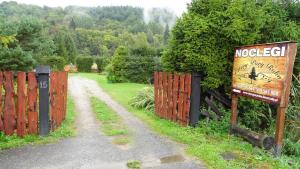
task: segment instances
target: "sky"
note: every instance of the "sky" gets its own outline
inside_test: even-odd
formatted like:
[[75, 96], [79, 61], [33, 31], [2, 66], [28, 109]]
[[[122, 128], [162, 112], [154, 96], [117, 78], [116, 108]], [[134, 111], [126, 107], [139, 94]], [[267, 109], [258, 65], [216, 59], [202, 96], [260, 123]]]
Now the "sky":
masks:
[[[186, 11], [187, 6], [186, 4], [191, 2], [191, 0], [13, 0], [19, 3], [28, 4], [32, 4], [40, 6], [58, 7], [65, 7], [70, 5], [83, 6], [93, 7], [98, 6], [126, 6], [126, 5], [130, 6], [141, 7], [147, 9], [155, 7], [164, 7], [168, 8], [172, 10], [179, 16], [185, 11]], [[0, 0], [0, 2], [6, 1], [4, 0]]]

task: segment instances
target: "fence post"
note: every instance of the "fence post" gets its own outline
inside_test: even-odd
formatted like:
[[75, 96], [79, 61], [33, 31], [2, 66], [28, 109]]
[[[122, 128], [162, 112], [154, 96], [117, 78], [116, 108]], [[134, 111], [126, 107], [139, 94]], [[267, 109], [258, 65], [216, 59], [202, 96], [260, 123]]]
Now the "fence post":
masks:
[[201, 90], [200, 86], [201, 78], [201, 74], [199, 73], [194, 73], [193, 71], [192, 76], [191, 92], [190, 117], [190, 126], [196, 127], [195, 126], [199, 120], [200, 114], [200, 98]]
[[36, 72], [38, 77], [39, 97], [39, 135], [44, 136], [48, 134], [49, 132], [49, 83], [50, 67], [48, 66], [39, 66], [36, 68]]

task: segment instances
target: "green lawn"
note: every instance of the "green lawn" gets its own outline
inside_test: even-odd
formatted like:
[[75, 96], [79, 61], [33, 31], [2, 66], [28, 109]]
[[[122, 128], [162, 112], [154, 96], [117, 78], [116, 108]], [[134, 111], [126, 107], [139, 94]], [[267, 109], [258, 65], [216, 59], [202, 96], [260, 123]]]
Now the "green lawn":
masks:
[[[101, 87], [107, 92], [117, 101], [125, 107], [136, 116], [143, 120], [146, 124], [155, 131], [176, 141], [186, 145], [186, 151], [188, 154], [197, 158], [204, 162], [208, 168], [217, 169], [221, 169], [260, 168], [264, 169], [269, 168], [295, 168], [295, 169], [300, 167], [300, 162], [298, 157], [298, 163], [295, 163], [297, 158], [294, 159], [284, 156], [280, 158], [276, 158], [260, 149], [254, 148], [249, 144], [236, 137], [231, 136], [227, 133], [229, 125], [228, 126], [229, 115], [222, 121], [217, 123], [213, 122], [206, 124], [206, 122], [201, 122], [198, 127], [194, 128], [186, 127], [182, 127], [172, 122], [166, 120], [160, 119], [153, 114], [153, 112], [134, 108], [130, 106], [129, 102], [136, 94], [142, 88], [149, 85], [130, 83], [108, 83], [105, 76], [96, 74], [81, 73], [77, 75], [91, 79], [96, 80]], [[219, 155], [225, 152], [231, 152], [237, 155], [236, 160], [226, 161]], [[288, 161], [294, 161], [294, 165], [288, 165]]]
[[105, 103], [94, 97], [91, 98], [92, 108], [93, 112], [96, 113], [96, 117], [101, 123], [101, 128], [102, 132], [108, 136], [115, 136], [114, 140], [113, 141], [114, 144], [123, 145], [129, 143], [129, 133], [127, 127], [123, 122], [120, 116], [106, 105]]
[[6, 136], [2, 133], [0, 133], [0, 150], [3, 149], [13, 148], [21, 146], [28, 144], [44, 144], [54, 142], [62, 138], [67, 137], [75, 136], [76, 135], [74, 122], [75, 116], [75, 109], [74, 104], [70, 97], [68, 97], [67, 106], [67, 111], [66, 118], [60, 127], [56, 130], [52, 132], [47, 136], [46, 137], [42, 137], [35, 135], [28, 135], [23, 138], [17, 137], [16, 135], [10, 136]]

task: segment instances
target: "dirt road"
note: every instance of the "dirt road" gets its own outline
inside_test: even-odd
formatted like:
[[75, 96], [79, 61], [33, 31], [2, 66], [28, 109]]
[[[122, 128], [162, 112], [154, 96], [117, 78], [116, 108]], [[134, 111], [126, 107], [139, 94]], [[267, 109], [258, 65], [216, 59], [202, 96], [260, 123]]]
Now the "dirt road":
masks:
[[[180, 145], [154, 133], [145, 126], [140, 120], [136, 118], [122, 106], [115, 101], [99, 87], [95, 81], [86, 79], [79, 77], [71, 77], [69, 80], [69, 91], [75, 103], [77, 113], [76, 122], [78, 133], [77, 137], [64, 139], [56, 143], [44, 145], [27, 146], [15, 149], [0, 151], [0, 168], [7, 169], [7, 168], [14, 169], [40, 168], [53, 169], [75, 169], [80, 168], [84, 169], [88, 168], [111, 169], [126, 169], [127, 162], [131, 160], [136, 160], [141, 162], [142, 168], [167, 169], [199, 169], [204, 168], [199, 161], [195, 161], [188, 158], [184, 155]], [[111, 138], [105, 135], [100, 132], [100, 127], [91, 108], [90, 101], [90, 96], [94, 96], [103, 101], [120, 115], [130, 131], [132, 140], [129, 146], [123, 147], [111, 143]]]

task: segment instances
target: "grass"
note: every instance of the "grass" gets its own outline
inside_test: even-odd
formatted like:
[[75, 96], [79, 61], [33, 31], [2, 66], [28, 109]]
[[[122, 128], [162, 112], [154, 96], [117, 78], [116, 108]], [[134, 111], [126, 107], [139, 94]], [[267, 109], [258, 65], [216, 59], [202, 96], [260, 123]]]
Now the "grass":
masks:
[[141, 163], [139, 161], [133, 160], [132, 161], [128, 161], [127, 164], [128, 169], [140, 169], [141, 167]]
[[[279, 158], [275, 158], [270, 154], [260, 149], [252, 147], [249, 143], [243, 141], [239, 138], [228, 135], [229, 117], [224, 118], [223, 122], [215, 123], [208, 123], [202, 122], [197, 128], [183, 127], [167, 120], [160, 119], [153, 114], [153, 112], [135, 108], [131, 106], [129, 102], [137, 93], [142, 88], [149, 85], [130, 83], [108, 83], [105, 76], [96, 74], [81, 73], [77, 75], [91, 79], [96, 80], [101, 87], [107, 92], [117, 101], [125, 107], [136, 116], [143, 120], [151, 128], [158, 133], [165, 135], [175, 141], [185, 144], [186, 152], [190, 155], [204, 162], [207, 168], [218, 169], [230, 169], [253, 168], [264, 169], [279, 168], [277, 169], [293, 168], [298, 169], [300, 166], [299, 156], [294, 158], [283, 156]], [[236, 160], [227, 161], [222, 158], [220, 154], [226, 152], [234, 152], [237, 156]], [[292, 165], [287, 164], [291, 161], [295, 163]]]
[[68, 97], [67, 106], [67, 111], [66, 118], [62, 124], [57, 130], [50, 132], [48, 136], [43, 137], [36, 135], [28, 135], [22, 138], [19, 137], [14, 134], [15, 135], [10, 136], [6, 136], [2, 133], [0, 133], [0, 150], [5, 149], [14, 148], [25, 145], [30, 144], [42, 144], [51, 143], [57, 141], [62, 138], [74, 136], [76, 135], [74, 122], [75, 116], [75, 109], [74, 104], [70, 97]]
[[93, 112], [97, 113], [96, 114], [96, 118], [101, 122], [101, 129], [104, 134], [108, 136], [116, 136], [113, 141], [114, 144], [123, 145], [124, 145], [130, 142], [129, 136], [129, 132], [126, 125], [123, 123], [121, 117], [115, 112], [106, 105], [106, 104], [95, 97], [91, 97], [91, 101]]

